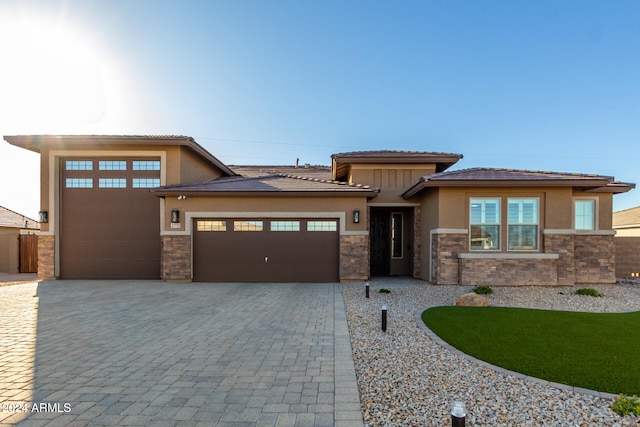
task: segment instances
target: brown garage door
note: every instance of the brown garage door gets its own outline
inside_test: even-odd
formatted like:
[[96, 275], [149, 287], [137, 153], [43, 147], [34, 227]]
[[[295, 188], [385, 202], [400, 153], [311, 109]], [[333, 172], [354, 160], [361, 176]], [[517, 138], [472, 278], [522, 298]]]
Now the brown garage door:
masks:
[[160, 161], [155, 159], [143, 159], [67, 158], [61, 160], [60, 278], [73, 279], [79, 278], [98, 279], [160, 279], [160, 239], [159, 235], [160, 209], [158, 198], [149, 193], [149, 188], [160, 184]]
[[193, 253], [194, 281], [231, 282], [338, 282], [338, 262], [339, 256], [338, 221], [334, 219], [321, 220], [313, 219], [263, 219], [257, 220], [235, 219], [195, 219]]

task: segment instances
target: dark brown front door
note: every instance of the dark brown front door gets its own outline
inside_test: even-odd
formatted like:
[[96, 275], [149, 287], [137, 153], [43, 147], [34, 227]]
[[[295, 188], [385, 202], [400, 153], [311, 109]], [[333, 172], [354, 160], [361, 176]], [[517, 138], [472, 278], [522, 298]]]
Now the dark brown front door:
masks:
[[413, 208], [400, 207], [382, 208], [372, 207], [370, 211], [370, 276], [401, 276], [413, 274]]
[[338, 282], [338, 220], [310, 220], [302, 219], [286, 220], [264, 219], [255, 220], [233, 219], [212, 220], [208, 219], [195, 219], [193, 225], [194, 232], [193, 255], [194, 281], [229, 282]]
[[160, 171], [156, 169], [156, 160], [85, 158], [73, 158], [61, 159], [60, 252], [60, 277], [67, 279], [160, 279], [160, 214], [159, 199], [149, 193], [149, 187], [159, 184]]

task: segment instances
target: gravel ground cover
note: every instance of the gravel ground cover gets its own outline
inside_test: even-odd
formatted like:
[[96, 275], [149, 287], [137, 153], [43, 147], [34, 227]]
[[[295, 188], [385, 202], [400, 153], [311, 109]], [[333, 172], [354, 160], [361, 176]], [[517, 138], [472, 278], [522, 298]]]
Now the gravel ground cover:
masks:
[[[411, 282], [403, 281], [399, 286], [390, 281], [384, 280], [379, 282], [371, 281], [370, 298], [366, 299], [363, 285], [345, 287], [343, 291], [365, 426], [451, 426], [450, 405], [455, 399], [464, 402], [467, 410], [466, 426], [639, 426], [640, 419], [631, 416], [621, 417], [609, 408], [611, 401], [586, 394], [561, 389], [495, 371], [455, 354], [431, 341], [417, 324], [414, 315], [431, 306], [452, 305], [457, 297], [471, 291], [473, 287], [455, 286], [436, 286], [417, 281]], [[640, 283], [627, 281], [616, 285], [588, 286], [599, 290], [605, 296], [601, 298], [575, 295], [575, 290], [586, 286], [544, 288], [540, 287], [494, 287], [494, 294], [487, 296], [493, 306], [522, 307], [574, 311], [617, 312], [640, 310]], [[381, 305], [388, 307], [388, 325], [386, 333], [381, 330]], [[388, 288], [392, 292], [384, 295], [378, 292], [380, 288]]]

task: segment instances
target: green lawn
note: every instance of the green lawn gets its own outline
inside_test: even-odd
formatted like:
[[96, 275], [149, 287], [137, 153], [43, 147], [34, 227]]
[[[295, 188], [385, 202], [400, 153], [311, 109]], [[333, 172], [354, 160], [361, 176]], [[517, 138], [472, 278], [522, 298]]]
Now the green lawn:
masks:
[[451, 345], [479, 359], [507, 369], [550, 381], [617, 394], [640, 395], [640, 312], [608, 314], [540, 310], [497, 307], [464, 307], [444, 306], [428, 309], [422, 315], [423, 322], [434, 332]]

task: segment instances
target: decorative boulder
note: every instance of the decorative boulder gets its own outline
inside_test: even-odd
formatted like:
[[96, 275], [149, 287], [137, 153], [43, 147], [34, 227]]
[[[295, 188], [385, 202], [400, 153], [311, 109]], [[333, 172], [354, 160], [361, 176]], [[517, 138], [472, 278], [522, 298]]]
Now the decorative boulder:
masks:
[[457, 306], [471, 306], [478, 307], [489, 306], [489, 301], [486, 297], [473, 293], [468, 293], [457, 298], [455, 304]]

